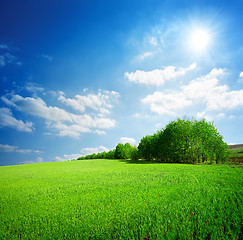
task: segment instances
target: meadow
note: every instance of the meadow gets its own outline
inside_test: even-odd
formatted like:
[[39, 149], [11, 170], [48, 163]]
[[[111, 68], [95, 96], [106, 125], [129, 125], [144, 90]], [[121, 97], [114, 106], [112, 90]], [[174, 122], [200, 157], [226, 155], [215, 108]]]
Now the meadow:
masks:
[[215, 165], [199, 165], [148, 163], [143, 161], [109, 160], [83, 160], [81, 161], [73, 161], [0, 167], [0, 239], [242, 239], [243, 219], [243, 169], [239, 166]]

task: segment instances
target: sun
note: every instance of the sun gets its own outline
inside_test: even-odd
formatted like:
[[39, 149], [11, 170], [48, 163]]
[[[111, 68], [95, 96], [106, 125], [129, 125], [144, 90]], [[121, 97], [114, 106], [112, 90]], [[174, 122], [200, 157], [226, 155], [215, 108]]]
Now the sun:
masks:
[[210, 40], [210, 36], [208, 32], [208, 31], [202, 29], [198, 29], [192, 32], [191, 37], [190, 44], [193, 49], [200, 52], [204, 50], [208, 47]]

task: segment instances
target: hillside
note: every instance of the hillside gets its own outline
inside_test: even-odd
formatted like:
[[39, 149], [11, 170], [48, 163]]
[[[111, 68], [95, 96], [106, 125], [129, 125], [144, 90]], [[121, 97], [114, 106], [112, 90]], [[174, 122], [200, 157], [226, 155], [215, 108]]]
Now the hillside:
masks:
[[231, 149], [234, 149], [239, 148], [239, 149], [243, 148], [243, 144], [235, 144], [233, 145], [229, 145], [230, 150]]

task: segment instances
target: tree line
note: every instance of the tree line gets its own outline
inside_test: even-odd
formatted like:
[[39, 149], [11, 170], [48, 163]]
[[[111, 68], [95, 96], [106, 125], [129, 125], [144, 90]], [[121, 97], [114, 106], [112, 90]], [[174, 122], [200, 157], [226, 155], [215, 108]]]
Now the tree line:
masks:
[[137, 159], [138, 150], [137, 146], [132, 146], [132, 145], [128, 143], [122, 144], [123, 143], [118, 143], [115, 149], [107, 152], [95, 153], [88, 155], [80, 157], [76, 160], [93, 159]]
[[227, 144], [223, 141], [223, 137], [219, 133], [217, 129], [213, 123], [208, 122], [204, 119], [200, 120], [188, 119], [177, 119], [176, 121], [172, 121], [163, 129], [158, 131], [152, 135], [148, 135], [142, 138], [138, 146], [133, 146], [128, 143], [124, 144], [118, 143], [115, 149], [108, 152], [104, 152], [96, 154], [93, 154], [78, 158], [78, 160], [89, 159], [126, 159], [139, 160], [139, 159], [151, 161], [174, 163], [196, 163], [209, 162], [222, 163], [228, 160], [230, 156], [230, 152]]

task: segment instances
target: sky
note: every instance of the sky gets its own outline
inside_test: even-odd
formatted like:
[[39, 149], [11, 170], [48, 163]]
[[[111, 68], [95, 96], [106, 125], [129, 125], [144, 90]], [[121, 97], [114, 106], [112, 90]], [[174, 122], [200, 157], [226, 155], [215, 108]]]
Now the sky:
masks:
[[70, 160], [88, 154], [112, 150], [119, 143], [130, 143], [137, 146], [143, 136], [150, 135], [162, 129], [171, 121], [181, 118], [205, 119], [214, 123], [226, 143], [231, 144], [243, 143], [243, 33], [242, 29], [243, 15], [243, 1], [209, 0], [125, 0], [121, 1], [101, 0], [28, 0], [24, 1], [12, 0], [6, 1], [0, 0], [0, 166], [31, 163], [37, 163]]

